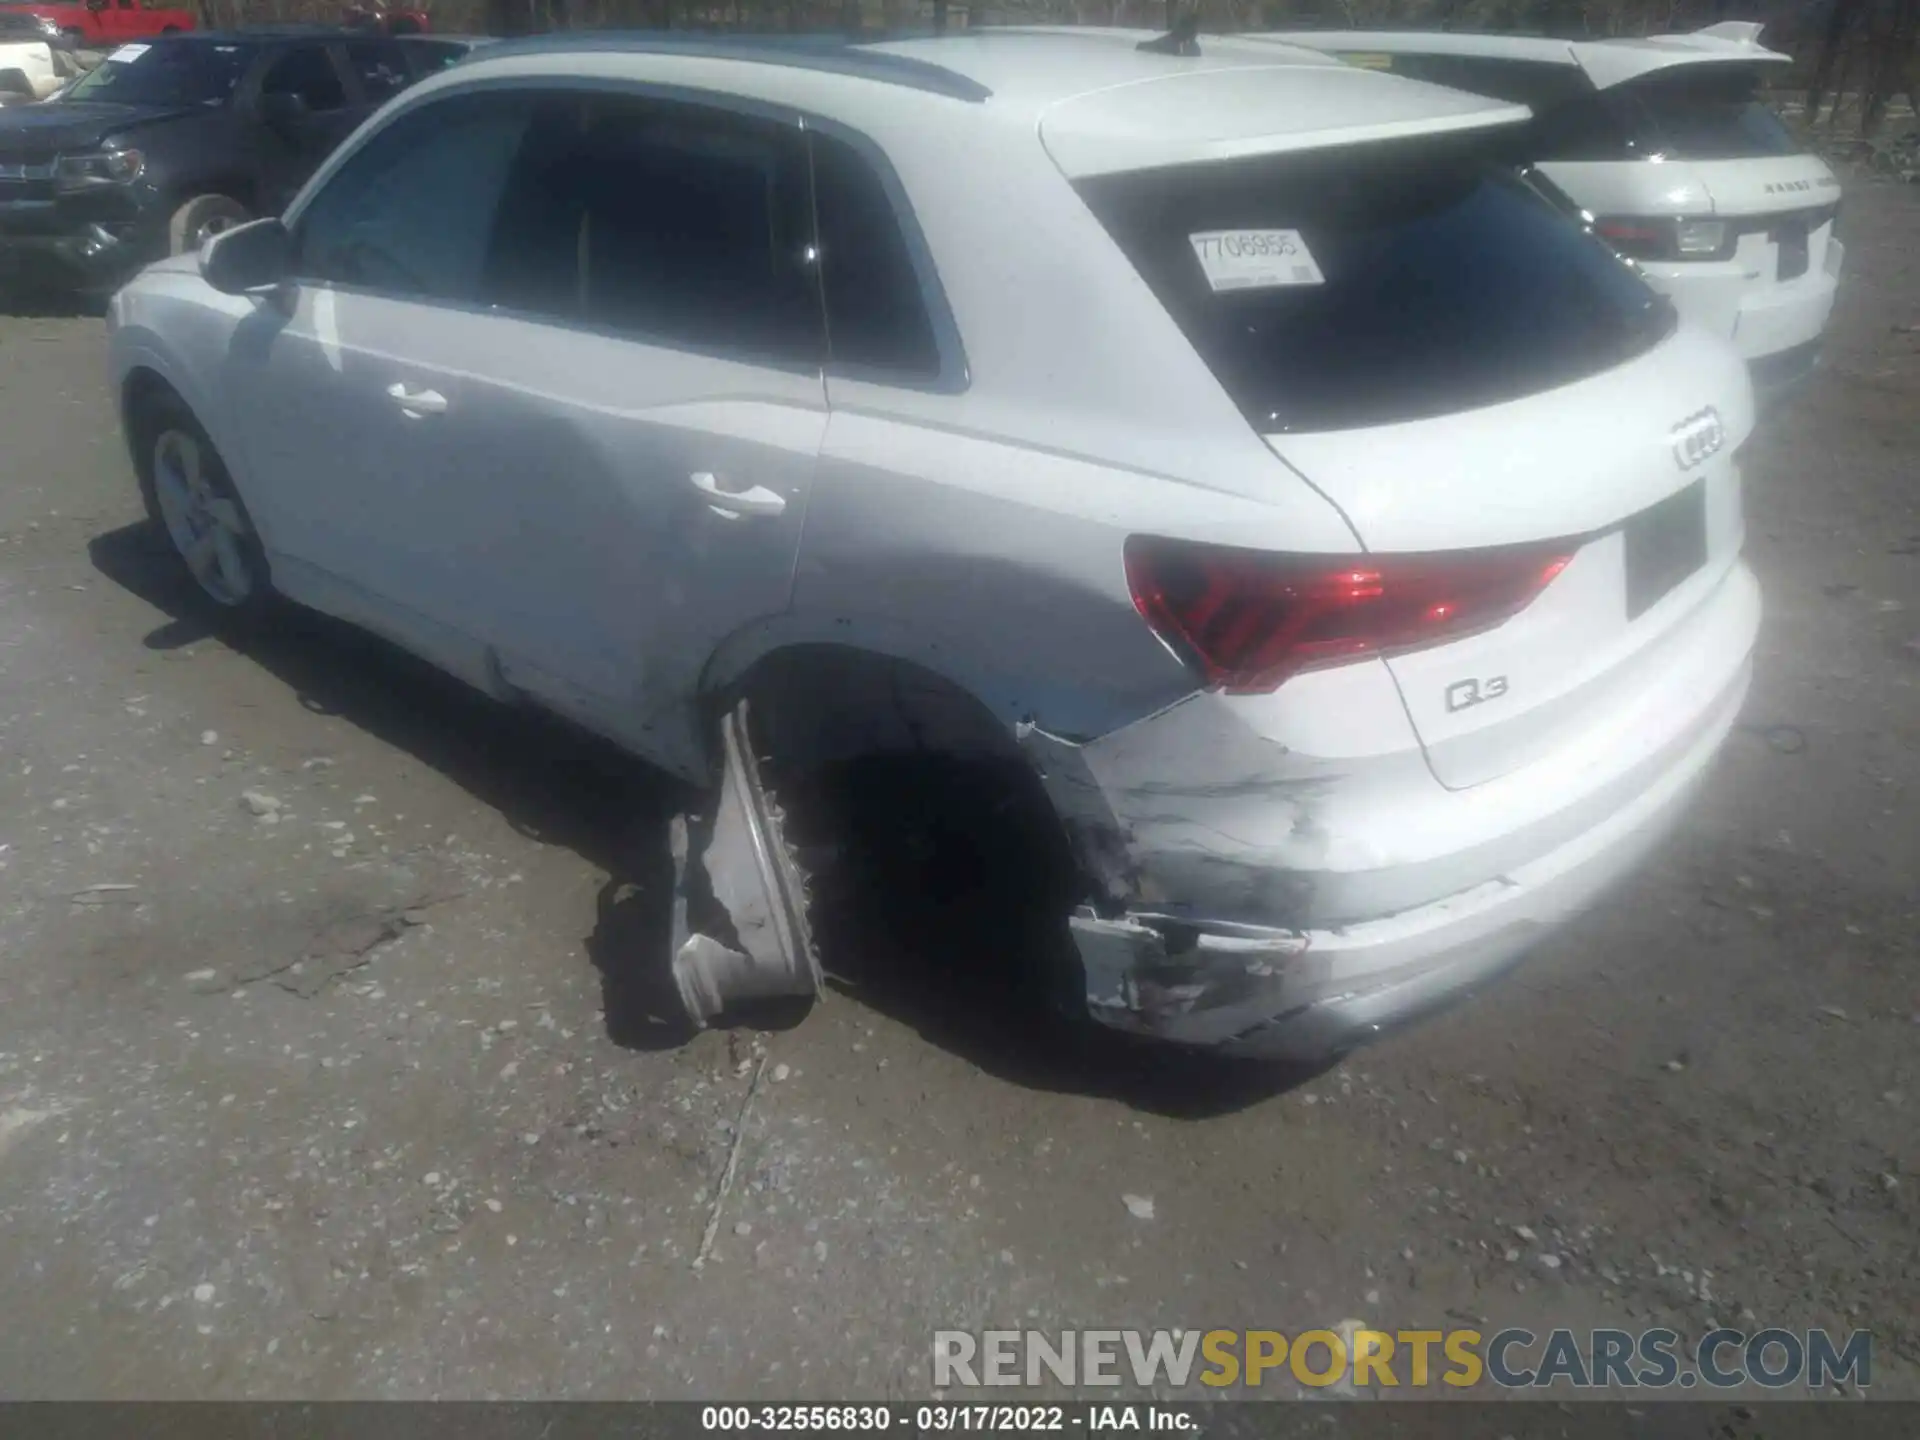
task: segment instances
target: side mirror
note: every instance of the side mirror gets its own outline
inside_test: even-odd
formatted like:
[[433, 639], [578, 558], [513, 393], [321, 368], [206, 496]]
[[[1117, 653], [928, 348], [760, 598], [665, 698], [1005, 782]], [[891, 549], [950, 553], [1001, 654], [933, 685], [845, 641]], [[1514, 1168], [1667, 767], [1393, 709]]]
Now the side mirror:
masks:
[[295, 130], [308, 118], [310, 111], [303, 97], [295, 93], [283, 92], [269, 92], [261, 96], [261, 112], [263, 120], [274, 129], [283, 133]]
[[253, 221], [207, 238], [198, 253], [199, 273], [210, 286], [223, 294], [244, 295], [271, 289], [287, 278], [292, 268], [293, 248], [290, 235], [280, 218], [272, 217]]

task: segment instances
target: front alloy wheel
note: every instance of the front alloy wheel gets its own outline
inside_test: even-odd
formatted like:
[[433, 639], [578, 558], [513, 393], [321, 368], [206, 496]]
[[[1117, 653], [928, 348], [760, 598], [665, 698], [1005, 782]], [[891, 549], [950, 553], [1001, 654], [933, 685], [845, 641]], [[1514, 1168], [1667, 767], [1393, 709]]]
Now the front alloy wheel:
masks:
[[231, 610], [245, 605], [259, 591], [260, 583], [249, 560], [251, 529], [237, 501], [218, 486], [201, 438], [178, 428], [166, 428], [158, 433], [152, 448], [153, 489], [162, 521], [173, 545], [202, 591], [214, 602]]

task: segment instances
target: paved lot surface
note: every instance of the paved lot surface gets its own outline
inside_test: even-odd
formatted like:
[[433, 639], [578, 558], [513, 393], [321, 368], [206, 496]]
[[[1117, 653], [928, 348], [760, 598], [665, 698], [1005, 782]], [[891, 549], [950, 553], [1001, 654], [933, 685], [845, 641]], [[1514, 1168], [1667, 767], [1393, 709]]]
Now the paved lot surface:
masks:
[[[633, 978], [635, 821], [658, 812], [656, 787], [596, 747], [495, 711], [377, 646], [315, 621], [238, 650], [201, 630], [148, 537], [102, 387], [103, 331], [89, 317], [0, 318], [0, 1315], [0, 1394], [15, 1397], [906, 1397], [926, 1394], [936, 1327], [1530, 1324], [1872, 1326], [1878, 1394], [1920, 1393], [1920, 334], [1920, 196], [1863, 183], [1847, 199], [1851, 266], [1829, 370], [1750, 453], [1750, 547], [1770, 603], [1751, 705], [1696, 815], [1646, 873], [1478, 1002], [1317, 1077], [1227, 1073], [1069, 1045], [1011, 1011], [991, 976], [994, 928], [960, 897], [934, 895], [844, 924], [830, 963], [868, 976], [791, 1026], [677, 1038], [651, 1021]], [[693, 1267], [730, 1156], [735, 1170], [707, 1264]], [[248, 790], [280, 802], [271, 823], [243, 807]]]

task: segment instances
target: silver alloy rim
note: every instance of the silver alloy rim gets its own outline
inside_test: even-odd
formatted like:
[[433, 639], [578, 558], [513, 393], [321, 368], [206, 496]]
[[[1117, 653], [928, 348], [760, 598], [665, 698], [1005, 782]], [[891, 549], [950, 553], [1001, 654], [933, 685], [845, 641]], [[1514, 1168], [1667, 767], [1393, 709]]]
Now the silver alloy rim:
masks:
[[156, 498], [171, 541], [202, 590], [217, 603], [231, 607], [242, 603], [253, 593], [254, 583], [242, 545], [249, 532], [236, 504], [215, 490], [208, 476], [203, 445], [194, 435], [169, 429], [158, 436], [153, 450], [153, 473]]

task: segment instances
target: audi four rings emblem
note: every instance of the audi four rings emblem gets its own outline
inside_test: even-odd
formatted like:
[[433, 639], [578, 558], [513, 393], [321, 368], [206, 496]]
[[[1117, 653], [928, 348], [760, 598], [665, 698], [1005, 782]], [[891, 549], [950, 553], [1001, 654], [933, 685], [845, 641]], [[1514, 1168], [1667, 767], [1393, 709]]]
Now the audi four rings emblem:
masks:
[[1671, 432], [1672, 449], [1677, 464], [1683, 471], [1695, 468], [1723, 448], [1725, 434], [1718, 411], [1709, 407], [1685, 418]]

